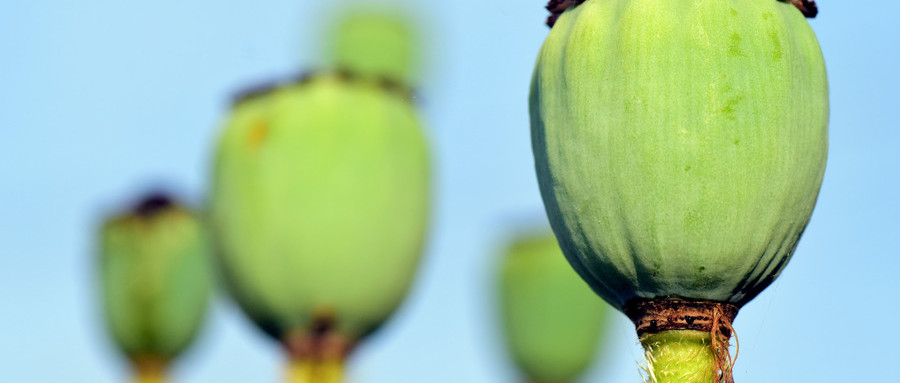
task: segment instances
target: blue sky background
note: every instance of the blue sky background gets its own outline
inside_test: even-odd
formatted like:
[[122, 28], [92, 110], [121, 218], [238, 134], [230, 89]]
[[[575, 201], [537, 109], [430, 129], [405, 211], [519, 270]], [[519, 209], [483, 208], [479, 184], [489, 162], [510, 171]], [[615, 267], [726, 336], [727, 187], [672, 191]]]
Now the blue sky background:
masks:
[[[104, 334], [99, 315], [93, 250], [96, 227], [103, 214], [133, 200], [134, 194], [156, 185], [168, 186], [192, 201], [201, 202], [207, 185], [211, 146], [233, 90], [320, 63], [323, 21], [339, 7], [338, 1], [98, 1], [4, 0], [0, 5], [0, 323], [0, 369], [3, 382], [123, 382], [130, 378]], [[492, 293], [495, 255], [511, 225], [542, 220], [543, 211], [532, 167], [526, 99], [534, 58], [546, 34], [544, 0], [408, 1], [426, 29], [428, 62], [421, 106], [435, 152], [435, 213], [429, 249], [410, 298], [384, 330], [361, 347], [350, 362], [350, 380], [355, 383], [444, 382], [517, 382], [497, 336]], [[735, 324], [741, 341], [735, 380], [739, 382], [888, 382], [899, 355], [900, 333], [892, 328], [900, 297], [900, 149], [900, 76], [896, 70], [900, 55], [899, 2], [821, 1], [821, 15], [813, 22], [827, 60], [831, 87], [831, 147], [825, 181], [815, 214], [795, 256], [779, 280], [742, 310]], [[174, 382], [280, 382], [284, 362], [276, 346], [253, 328], [226, 299], [218, 299], [201, 338], [174, 370]], [[608, 358], [584, 379], [588, 382], [639, 382], [637, 362], [641, 357], [631, 323], [620, 314], [604, 345]]]

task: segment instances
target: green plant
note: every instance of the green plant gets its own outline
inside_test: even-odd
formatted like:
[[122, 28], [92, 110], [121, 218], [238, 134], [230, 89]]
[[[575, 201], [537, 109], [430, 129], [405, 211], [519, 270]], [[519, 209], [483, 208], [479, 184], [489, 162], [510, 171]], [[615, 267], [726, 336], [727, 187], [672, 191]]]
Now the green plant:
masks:
[[731, 379], [731, 361], [728, 350], [731, 322], [739, 309], [772, 282], [787, 264], [810, 218], [823, 177], [827, 151], [828, 90], [824, 61], [815, 36], [799, 9], [813, 15], [814, 4], [798, 1], [797, 6], [773, 0], [551, 1], [555, 23], [541, 51], [534, 75], [530, 101], [533, 146], [541, 191], [552, 226], [570, 263], [599, 295], [633, 319], [649, 357], [651, 380], [662, 382], [705, 382]]
[[373, 10], [359, 10], [345, 14], [336, 28], [334, 42], [329, 47], [334, 66], [359, 76], [379, 78], [400, 84], [412, 84], [416, 82], [419, 64], [418, 37], [404, 17]]
[[[429, 188], [429, 163], [427, 146], [408, 86], [400, 80], [410, 68], [409, 57], [380, 57], [378, 52], [412, 51], [406, 33], [393, 33], [406, 27], [392, 16], [385, 19], [369, 13], [348, 15], [346, 27], [341, 29], [334, 69], [316, 72], [296, 82], [284, 83], [243, 96], [234, 106], [218, 144], [211, 201], [211, 224], [227, 287], [246, 314], [266, 333], [283, 344], [292, 361], [288, 379], [295, 382], [340, 382], [343, 362], [356, 343], [380, 326], [401, 302], [411, 282], [421, 254], [427, 224]], [[355, 48], [363, 47], [366, 54], [353, 53]]]
[[191, 211], [172, 203], [165, 196], [155, 195], [144, 200], [133, 212], [110, 219], [102, 228], [100, 242], [100, 277], [104, 312], [109, 331], [119, 348], [133, 365], [137, 381], [146, 383], [163, 382], [168, 365], [191, 343], [200, 328], [207, 309], [211, 285], [206, 237], [198, 219]]
[[501, 317], [507, 347], [517, 366], [530, 382], [557, 383], [572, 382], [597, 359], [601, 337], [609, 326], [609, 315], [611, 311], [606, 304], [598, 300], [585, 283], [569, 267], [552, 233], [517, 238], [505, 252], [500, 275], [500, 291]]

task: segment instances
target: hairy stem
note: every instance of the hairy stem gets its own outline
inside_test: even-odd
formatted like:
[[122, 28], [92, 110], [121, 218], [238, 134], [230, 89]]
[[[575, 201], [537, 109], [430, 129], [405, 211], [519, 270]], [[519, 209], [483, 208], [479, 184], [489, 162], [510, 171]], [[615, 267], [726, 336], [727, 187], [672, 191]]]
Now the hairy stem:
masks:
[[711, 333], [693, 330], [670, 330], [648, 335], [641, 338], [641, 343], [644, 348], [647, 366], [648, 383], [708, 383], [733, 382], [730, 375], [730, 358], [727, 354], [727, 340], [713, 344]]

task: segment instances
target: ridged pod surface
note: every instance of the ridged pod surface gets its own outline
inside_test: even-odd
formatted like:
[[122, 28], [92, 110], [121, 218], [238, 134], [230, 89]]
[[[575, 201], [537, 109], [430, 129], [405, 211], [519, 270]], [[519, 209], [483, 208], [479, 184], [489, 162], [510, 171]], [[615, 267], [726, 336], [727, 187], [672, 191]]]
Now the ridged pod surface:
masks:
[[827, 149], [828, 92], [824, 61], [814, 33], [795, 6], [773, 0], [589, 0], [561, 15], [547, 38], [537, 62], [530, 99], [533, 145], [540, 188], [553, 228], [570, 263], [598, 294], [620, 309], [636, 298], [676, 297], [743, 305], [771, 283], [787, 264], [812, 213], [825, 169]]
[[102, 228], [100, 243], [100, 277], [105, 318], [111, 335], [123, 353], [139, 368], [143, 365], [163, 365], [183, 351], [192, 341], [200, 328], [207, 311], [211, 285], [207, 240], [203, 227], [194, 213], [182, 207], [168, 203], [163, 199], [148, 199], [136, 212], [112, 218]]
[[500, 277], [501, 316], [507, 347], [517, 366], [531, 382], [573, 382], [597, 359], [602, 336], [609, 325], [611, 309], [597, 297], [569, 266], [552, 233], [546, 235], [521, 237], [515, 240], [504, 254]]
[[429, 165], [425, 139], [412, 104], [403, 95], [386, 90], [376, 81], [322, 73], [303, 82], [283, 85], [236, 103], [217, 146], [211, 207], [211, 221], [227, 285], [246, 313], [265, 331], [283, 342], [292, 331], [313, 331], [319, 322], [328, 322], [329, 330], [353, 341], [381, 324], [404, 298], [420, 257], [426, 228], [429, 187]]

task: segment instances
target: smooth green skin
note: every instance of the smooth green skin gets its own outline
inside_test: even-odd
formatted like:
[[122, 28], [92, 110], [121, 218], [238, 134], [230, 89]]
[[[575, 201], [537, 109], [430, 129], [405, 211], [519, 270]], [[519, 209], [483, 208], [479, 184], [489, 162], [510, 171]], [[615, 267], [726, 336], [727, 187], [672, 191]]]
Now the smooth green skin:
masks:
[[287, 332], [307, 330], [318, 316], [334, 320], [335, 332], [353, 340], [379, 326], [403, 299], [419, 261], [427, 224], [429, 185], [429, 165], [426, 142], [413, 106], [406, 100], [379, 87], [375, 81], [344, 81], [330, 75], [319, 75], [307, 83], [284, 86], [238, 104], [230, 116], [218, 146], [211, 199], [211, 223], [227, 285], [245, 312], [267, 333], [283, 341]]
[[418, 41], [408, 21], [400, 16], [382, 11], [359, 11], [347, 14], [341, 21], [336, 31], [334, 43], [330, 45], [335, 66], [359, 75], [382, 77], [403, 84], [416, 83], [415, 78], [418, 73], [417, 51]]
[[170, 207], [151, 216], [127, 215], [110, 220], [101, 230], [100, 273], [104, 313], [110, 333], [121, 350], [134, 361], [141, 359], [170, 360], [183, 351], [195, 337], [202, 324], [207, 311], [211, 287], [211, 280], [207, 240], [199, 220], [186, 210], [176, 207]]
[[571, 264], [599, 295], [620, 309], [631, 299], [672, 296], [702, 300], [730, 302], [742, 306], [772, 282], [788, 262], [811, 215], [823, 177], [827, 151], [828, 88], [823, 58], [813, 31], [795, 6], [774, 0], [591, 0], [563, 14], [549, 35], [538, 58], [530, 99], [533, 146], [541, 191], [551, 223]]
[[710, 345], [710, 334], [706, 332], [690, 330], [673, 330], [647, 336], [641, 339], [641, 343], [645, 350], [647, 357], [648, 364], [646, 368], [649, 383], [710, 383], [717, 382], [716, 376], [718, 372], [716, 365], [717, 358]]
[[609, 309], [572, 270], [566, 261], [552, 233], [546, 235], [520, 238], [514, 242], [504, 255], [500, 278], [501, 313], [506, 343], [516, 365], [533, 382], [560, 383], [573, 381], [598, 359], [598, 349], [602, 335], [609, 324]]

